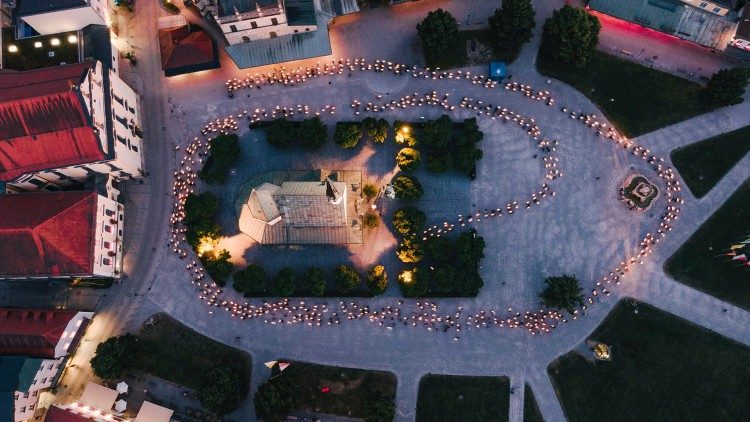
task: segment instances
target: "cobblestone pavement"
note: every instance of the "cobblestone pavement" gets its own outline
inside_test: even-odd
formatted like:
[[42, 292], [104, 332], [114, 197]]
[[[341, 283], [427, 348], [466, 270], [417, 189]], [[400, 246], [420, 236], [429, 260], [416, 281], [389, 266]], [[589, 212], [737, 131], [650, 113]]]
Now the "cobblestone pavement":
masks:
[[[319, 79], [291, 88], [265, 88], [257, 92], [239, 91], [234, 100], [228, 100], [222, 83], [227, 77], [245, 75], [223, 59], [223, 69], [165, 79], [161, 77], [154, 19], [133, 19], [124, 23], [126, 38], [137, 49], [138, 67], [123, 72], [144, 97], [149, 179], [127, 190], [130, 227], [128, 280], [117, 286], [100, 306], [96, 334], [89, 334], [91, 346], [75, 358], [81, 368], [60, 400], [72, 397], [89, 374], [87, 363], [97, 342], [126, 328], [134, 331], [147, 316], [162, 310], [199, 332], [233, 346], [240, 335], [240, 346], [253, 356], [253, 390], [269, 375], [262, 362], [280, 358], [391, 371], [397, 375], [397, 420], [413, 420], [419, 380], [426, 373], [509, 376], [516, 389], [511, 408], [512, 420], [520, 420], [523, 413], [522, 383], [530, 383], [546, 421], [565, 419], [545, 367], [554, 359], [578, 345], [597, 327], [621, 297], [635, 297], [750, 345], [749, 314], [668, 279], [660, 269], [663, 262], [750, 173], [748, 156], [706, 197], [686, 203], [676, 228], [645, 265], [628, 274], [625, 282], [583, 316], [546, 336], [534, 337], [520, 330], [475, 330], [463, 332], [460, 341], [452, 341], [450, 335], [406, 327], [387, 330], [364, 321], [347, 322], [336, 328], [314, 328], [297, 325], [281, 327], [230, 318], [222, 309], [205, 307], [196, 296], [185, 270], [185, 262], [168, 253], [167, 236], [171, 163], [176, 160], [175, 145], [186, 145], [208, 120], [260, 106], [307, 104], [311, 106], [338, 104], [341, 114], [324, 118], [329, 123], [348, 116], [347, 104], [355, 98], [367, 103], [379, 92], [389, 99], [433, 89], [454, 99], [468, 95], [536, 118], [546, 136], [560, 140], [559, 156], [565, 176], [554, 184], [557, 196], [542, 206], [506, 220], [488, 222], [477, 227], [488, 243], [482, 270], [486, 285], [476, 300], [440, 299], [440, 309], [450, 310], [460, 306], [493, 309], [534, 307], [542, 277], [562, 272], [574, 273], [588, 284], [635, 247], [643, 232], [653, 227], [657, 217], [629, 212], [616, 198], [616, 188], [629, 172], [639, 170], [644, 163], [594, 136], [592, 131], [559, 112], [558, 105], [592, 114], [596, 109], [584, 96], [564, 84], [547, 80], [533, 70], [541, 23], [562, 1], [535, 2], [539, 23], [535, 38], [508, 69], [516, 80], [549, 90], [558, 101], [556, 107], [548, 107], [502, 90], [490, 91], [471, 85], [455, 85], [445, 81], [403, 80], [364, 73], [351, 78]], [[477, 181], [469, 185], [459, 179], [421, 175], [428, 191], [420, 206], [431, 211], [431, 218], [437, 221], [472, 204], [484, 208], [535, 188], [542, 173], [530, 142], [517, 127], [481, 122], [486, 133]], [[497, 6], [491, 2], [423, 1], [337, 19], [330, 30], [336, 57], [382, 58], [413, 63], [414, 24], [429, 10], [443, 6], [468, 24], [484, 19]], [[316, 166], [343, 159], [347, 165], [360, 167], [370, 177], [388, 181], [391, 152], [379, 151], [347, 156], [330, 146], [328, 158], [275, 154], [273, 163], [268, 164], [269, 147], [251, 134], [246, 138], [256, 159], [236, 174], [238, 178], [275, 165]], [[718, 133], [750, 123], [750, 115], [739, 108], [718, 111], [638, 138], [664, 157], [672, 147], [700, 140], [705, 132]], [[382, 249], [353, 253], [360, 268], [383, 257], [393, 260], [386, 232], [377, 234]], [[439, 109], [412, 109], [383, 117], [404, 120], [439, 116]], [[137, 16], [157, 16], [164, 13], [156, 1], [136, 3]], [[229, 419], [243, 421], [255, 418], [250, 397]], [[321, 251], [295, 251], [300, 262], [319, 260]], [[392, 305], [396, 299], [385, 296], [366, 301], [374, 308]], [[711, 129], [695, 131], [709, 121]], [[468, 69], [483, 74], [485, 67]], [[464, 110], [455, 117], [471, 117]]]

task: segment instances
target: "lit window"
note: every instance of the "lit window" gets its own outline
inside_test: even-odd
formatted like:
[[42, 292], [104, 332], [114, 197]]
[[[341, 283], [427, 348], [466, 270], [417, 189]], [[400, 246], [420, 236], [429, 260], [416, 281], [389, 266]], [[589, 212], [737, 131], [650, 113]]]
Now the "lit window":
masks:
[[8, 51], [11, 53], [19, 52], [18, 51], [18, 47], [15, 45], [9, 45], [8, 47]]
[[67, 37], [67, 41], [72, 44], [77, 43], [78, 40], [76, 35], [70, 35]]
[[60, 40], [57, 38], [53, 38], [50, 40], [50, 44], [53, 46], [59, 46], [60, 44]]
[[34, 47], [37, 48], [42, 48], [43, 46], [42, 42], [41, 41], [38, 41], [34, 42]]

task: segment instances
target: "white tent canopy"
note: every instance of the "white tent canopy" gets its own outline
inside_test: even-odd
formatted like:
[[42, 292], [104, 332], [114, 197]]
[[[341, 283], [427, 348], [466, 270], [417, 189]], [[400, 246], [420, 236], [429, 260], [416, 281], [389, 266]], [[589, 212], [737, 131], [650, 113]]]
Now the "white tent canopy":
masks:
[[123, 381], [117, 384], [116, 389], [119, 393], [124, 394], [125, 394], [128, 392], [129, 388], [128, 384]]
[[116, 411], [121, 413], [125, 411], [127, 407], [127, 403], [125, 402], [126, 401], [121, 399], [117, 401], [114, 406]]

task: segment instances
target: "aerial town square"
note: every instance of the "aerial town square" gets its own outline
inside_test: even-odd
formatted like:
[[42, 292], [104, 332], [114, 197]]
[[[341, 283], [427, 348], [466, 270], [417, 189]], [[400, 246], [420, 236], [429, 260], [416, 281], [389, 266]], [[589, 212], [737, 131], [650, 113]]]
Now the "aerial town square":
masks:
[[750, 4], [737, 0], [0, 0], [0, 422], [168, 421], [746, 421], [750, 411], [750, 107], [745, 90], [750, 79]]

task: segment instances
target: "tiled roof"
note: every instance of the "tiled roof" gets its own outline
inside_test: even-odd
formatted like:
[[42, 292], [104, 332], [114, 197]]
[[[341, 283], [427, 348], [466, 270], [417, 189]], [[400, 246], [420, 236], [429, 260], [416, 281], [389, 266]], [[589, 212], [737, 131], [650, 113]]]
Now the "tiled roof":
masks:
[[52, 404], [47, 412], [44, 421], [47, 422], [90, 422], [93, 421], [89, 418], [58, 407]]
[[191, 33], [188, 26], [164, 29], [159, 30], [159, 34], [162, 64], [162, 69], [167, 70], [194, 67], [202, 65], [207, 66], [196, 70], [218, 67], [218, 61], [215, 53], [214, 42], [206, 32], [202, 31], [195, 31]]
[[89, 125], [87, 114], [78, 93], [72, 90], [71, 86], [77, 86], [92, 65], [92, 61], [79, 64], [25, 72], [0, 72], [0, 181], [11, 181], [24, 174], [44, 170], [104, 160], [105, 156], [94, 128]]
[[94, 230], [97, 192], [38, 192], [32, 193], [0, 195], [0, 277], [30, 277], [91, 275], [93, 270]]
[[19, 355], [50, 359], [55, 357], [55, 347], [60, 340], [68, 324], [79, 311], [69, 310], [33, 310], [9, 308], [0, 308], [0, 355]]

